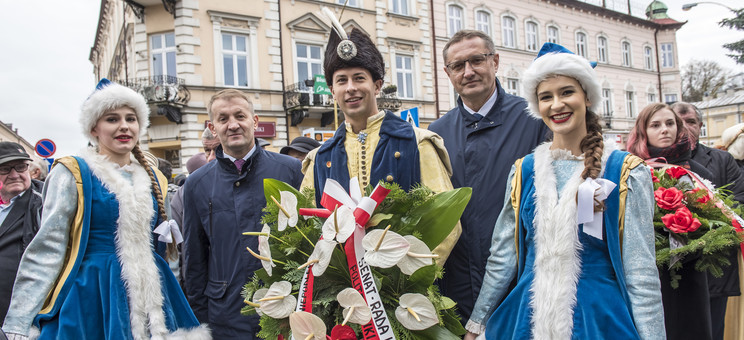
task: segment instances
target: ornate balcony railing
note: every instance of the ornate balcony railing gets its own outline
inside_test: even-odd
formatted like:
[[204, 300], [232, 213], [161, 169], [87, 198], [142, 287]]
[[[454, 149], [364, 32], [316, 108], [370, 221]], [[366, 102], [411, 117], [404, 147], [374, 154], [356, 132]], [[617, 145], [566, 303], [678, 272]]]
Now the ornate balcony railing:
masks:
[[157, 114], [166, 116], [169, 120], [179, 124], [182, 123], [180, 109], [188, 104], [190, 97], [190, 92], [186, 86], [184, 80], [176, 77], [164, 75], [158, 76], [135, 78], [117, 82], [132, 89], [141, 94], [149, 104], [157, 107]]

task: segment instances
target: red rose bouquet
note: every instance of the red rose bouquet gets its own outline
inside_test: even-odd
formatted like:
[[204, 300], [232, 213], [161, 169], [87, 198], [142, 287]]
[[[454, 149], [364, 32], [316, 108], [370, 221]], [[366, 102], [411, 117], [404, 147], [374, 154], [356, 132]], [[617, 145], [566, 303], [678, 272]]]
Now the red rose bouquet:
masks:
[[738, 246], [742, 242], [739, 220], [740, 208], [733, 208], [734, 202], [730, 195], [723, 189], [714, 189], [711, 184], [685, 169], [677, 166], [667, 166], [652, 171], [655, 203], [654, 226], [656, 234], [656, 250], [657, 266], [662, 270], [671, 270], [672, 286], [676, 288], [681, 277], [677, 273], [686, 257], [691, 261], [695, 260], [695, 268], [699, 271], [707, 271], [719, 278], [722, 274], [722, 267], [732, 265], [726, 256], [732, 247]]

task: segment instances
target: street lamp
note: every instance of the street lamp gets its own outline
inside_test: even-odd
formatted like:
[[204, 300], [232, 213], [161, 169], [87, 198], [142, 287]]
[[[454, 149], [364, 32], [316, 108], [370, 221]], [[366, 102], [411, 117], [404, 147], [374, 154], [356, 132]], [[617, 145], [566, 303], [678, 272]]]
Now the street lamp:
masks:
[[688, 11], [694, 7], [700, 4], [713, 4], [718, 5], [724, 7], [733, 12], [736, 13], [736, 12], [737, 11], [730, 7], [723, 4], [717, 2], [701, 1], [702, 2], [697, 2], [685, 4], [681, 7], [683, 11]]

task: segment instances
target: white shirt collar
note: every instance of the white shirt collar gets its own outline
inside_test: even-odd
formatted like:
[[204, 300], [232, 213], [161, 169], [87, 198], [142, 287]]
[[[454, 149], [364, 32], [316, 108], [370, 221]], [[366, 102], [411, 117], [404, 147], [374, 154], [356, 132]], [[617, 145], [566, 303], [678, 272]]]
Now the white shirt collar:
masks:
[[498, 96], [498, 89], [494, 89], [494, 92], [484, 104], [479, 111], [476, 111], [470, 108], [463, 102], [463, 107], [471, 114], [480, 113], [484, 118], [492, 108], [494, 106]]
[[[250, 156], [256, 151], [256, 148], [257, 146], [255, 142], [253, 147], [243, 158], [244, 161], [247, 161]], [[224, 152], [224, 148], [223, 150], [223, 153], [226, 158], [230, 159], [231, 162], [234, 162], [237, 158], [231, 156]]]

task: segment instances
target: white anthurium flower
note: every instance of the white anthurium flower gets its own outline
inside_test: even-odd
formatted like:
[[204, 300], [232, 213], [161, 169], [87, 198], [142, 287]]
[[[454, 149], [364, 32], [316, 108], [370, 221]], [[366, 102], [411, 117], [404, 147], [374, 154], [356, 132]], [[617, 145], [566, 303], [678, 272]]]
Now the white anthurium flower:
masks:
[[243, 301], [250, 306], [254, 307], [256, 311], [259, 316], [263, 316], [264, 313], [260, 310], [261, 305], [258, 300], [262, 299], [265, 296], [269, 289], [267, 288], [262, 288], [256, 291], [255, 291], [251, 300], [252, 301]]
[[288, 317], [296, 307], [296, 297], [290, 295], [292, 286], [290, 282], [286, 281], [280, 281], [273, 283], [264, 296], [256, 301], [260, 306], [261, 311], [268, 316], [276, 319], [280, 319]]
[[281, 203], [276, 200], [273, 196], [271, 197], [274, 202], [280, 209], [277, 217], [278, 231], [284, 231], [287, 226], [294, 227], [296, 226], [298, 221], [297, 198], [295, 195], [290, 192], [286, 191], [280, 191], [280, 195]]
[[423, 330], [439, 323], [437, 312], [430, 300], [424, 295], [416, 293], [407, 293], [400, 297], [399, 307], [396, 308], [395, 314], [398, 321], [405, 327], [410, 330]]
[[432, 259], [438, 257], [437, 255], [431, 253], [430, 249], [428, 247], [424, 242], [412, 235], [408, 235], [403, 238], [410, 243], [410, 247], [407, 253], [397, 264], [401, 271], [402, 272], [407, 275], [411, 275], [417, 270], [422, 267], [430, 265], [433, 263]]
[[261, 233], [266, 235], [258, 235], [258, 247], [260, 256], [264, 257], [266, 259], [260, 259], [263, 267], [269, 276], [272, 276], [272, 268], [276, 266], [272, 260], [271, 255], [271, 251], [270, 246], [268, 241], [269, 239], [270, 227], [266, 224], [264, 224]]
[[292, 313], [289, 317], [289, 321], [292, 332], [292, 337], [296, 340], [304, 339], [305, 340], [326, 340], [326, 327], [323, 321], [317, 316], [307, 312], [301, 311]]
[[389, 230], [389, 226], [383, 230], [377, 229], [372, 231], [365, 236], [362, 241], [362, 247], [366, 250], [364, 258], [369, 265], [381, 268], [389, 268], [397, 264], [408, 252], [410, 247], [410, 243], [400, 235]]
[[331, 240], [322, 239], [317, 242], [313, 251], [309, 257], [307, 262], [297, 269], [302, 269], [309, 265], [313, 265], [312, 270], [314, 276], [316, 277], [320, 276], [324, 273], [330, 262], [333, 251], [337, 243], [335, 241]]
[[367, 324], [371, 319], [372, 315], [369, 307], [360, 293], [355, 288], [346, 288], [337, 294], [337, 300], [344, 309], [343, 311], [344, 319], [342, 325], [346, 325], [347, 322], [351, 322], [356, 324], [363, 325]]
[[338, 206], [335, 210], [326, 220], [322, 227], [323, 238], [330, 240], [336, 239], [340, 243], [344, 243], [353, 234], [356, 224], [352, 209], [347, 206]]

